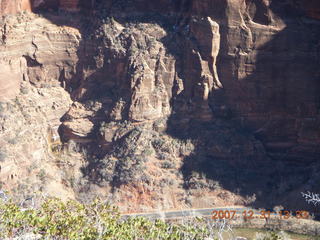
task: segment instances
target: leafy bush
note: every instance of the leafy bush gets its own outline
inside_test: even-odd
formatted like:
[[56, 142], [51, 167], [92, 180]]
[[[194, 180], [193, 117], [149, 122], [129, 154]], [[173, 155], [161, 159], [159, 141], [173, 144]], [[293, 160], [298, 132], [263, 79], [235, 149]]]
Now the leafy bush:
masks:
[[18, 137], [17, 136], [12, 138], [7, 141], [9, 144], [14, 145], [18, 143]]
[[25, 87], [21, 87], [20, 90], [23, 95], [24, 93], [24, 95], [29, 93], [29, 89], [28, 88], [24, 86]]
[[169, 161], [164, 161], [166, 162], [161, 163], [161, 167], [165, 169], [175, 168], [175, 164], [174, 163]]
[[153, 150], [152, 148], [149, 148], [145, 149], [142, 153], [142, 154], [144, 157], [148, 157], [152, 155], [154, 151]]
[[255, 239], [256, 240], [290, 240], [289, 236], [285, 233], [282, 231], [281, 231], [277, 233], [275, 232], [259, 233], [256, 234]]
[[47, 174], [45, 170], [43, 169], [41, 169], [37, 175], [38, 178], [43, 182], [46, 180], [47, 176]]
[[156, 240], [170, 240], [203, 239], [209, 236], [209, 232], [199, 218], [198, 224], [188, 224], [182, 225], [166, 223], [160, 220], [152, 221], [140, 217], [128, 218], [122, 218], [119, 213], [117, 208], [105, 203], [100, 200], [95, 200], [90, 204], [86, 205], [70, 200], [65, 203], [56, 198], [50, 198], [45, 201], [39, 209], [22, 209], [16, 204], [11, 201], [0, 203], [0, 238], [13, 237], [20, 236], [27, 233], [33, 233], [41, 236], [43, 240], [48, 238], [53, 239], [84, 240], [98, 239], [105, 240], [129, 240], [138, 239], [145, 240], [149, 239]]
[[155, 150], [157, 154], [157, 157], [162, 160], [166, 158], [165, 155], [178, 156], [187, 156], [191, 154], [194, 151], [195, 147], [194, 143], [190, 140], [180, 140], [158, 135], [160, 136], [154, 136], [152, 140], [152, 145]]

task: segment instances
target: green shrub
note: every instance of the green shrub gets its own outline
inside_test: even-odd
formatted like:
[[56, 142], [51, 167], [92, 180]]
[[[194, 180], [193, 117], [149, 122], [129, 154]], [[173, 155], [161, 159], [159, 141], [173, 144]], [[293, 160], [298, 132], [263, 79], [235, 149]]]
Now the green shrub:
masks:
[[289, 236], [285, 233], [281, 231], [277, 233], [277, 232], [258, 233], [256, 234], [255, 239], [256, 240], [290, 240]]
[[25, 95], [29, 93], [29, 89], [26, 87], [21, 87], [20, 90], [21, 93]]
[[152, 221], [140, 217], [128, 218], [121, 218], [117, 208], [110, 205], [99, 200], [95, 200], [91, 204], [85, 205], [71, 200], [64, 203], [60, 200], [56, 198], [50, 198], [45, 201], [39, 209], [22, 209], [12, 201], [4, 202], [0, 202], [0, 238], [12, 238], [27, 233], [33, 233], [42, 236], [42, 239], [95, 240], [93, 239], [110, 240], [131, 240], [136, 239], [147, 240], [173, 240], [196, 239], [203, 239], [209, 236], [208, 230], [204, 226], [199, 218], [197, 223], [181, 225], [166, 223], [160, 220]]
[[161, 167], [165, 169], [175, 168], [175, 164], [172, 162], [169, 161], [165, 161], [161, 163]]
[[152, 148], [149, 148], [145, 149], [142, 153], [142, 154], [144, 157], [148, 157], [152, 155], [154, 151], [153, 150]]
[[41, 169], [37, 175], [38, 178], [43, 182], [46, 180], [47, 176], [47, 174], [45, 170], [43, 169]]
[[8, 140], [8, 143], [12, 145], [14, 145], [18, 143], [18, 138], [16, 137], [14, 138], [12, 138]]

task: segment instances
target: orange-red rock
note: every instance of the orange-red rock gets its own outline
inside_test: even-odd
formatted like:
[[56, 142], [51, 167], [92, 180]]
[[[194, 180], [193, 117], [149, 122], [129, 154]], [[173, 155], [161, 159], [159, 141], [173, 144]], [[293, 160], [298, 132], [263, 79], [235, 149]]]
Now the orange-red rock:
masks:
[[31, 1], [32, 0], [3, 0], [1, 1], [0, 2], [0, 13], [1, 15], [10, 14], [14, 14], [21, 11], [31, 11], [32, 6]]
[[[31, 108], [25, 98], [19, 94], [18, 88], [29, 84], [35, 99], [46, 99], [51, 105], [40, 102], [41, 108], [32, 109], [33, 118], [24, 111], [23, 122], [12, 126], [3, 117], [5, 134], [10, 135], [8, 129], [24, 126], [30, 117], [32, 122], [39, 112], [46, 109], [40, 127], [44, 130], [53, 121], [65, 143], [73, 141], [80, 142], [93, 153], [103, 158], [112, 151], [112, 146], [123, 147], [120, 160], [130, 159], [120, 164], [129, 164], [132, 156], [135, 164], [126, 168], [130, 170], [142, 160], [135, 157], [146, 148], [159, 148], [166, 143], [156, 143], [154, 147], [150, 142], [155, 135], [154, 129], [161, 129], [161, 134], [172, 134], [173, 129], [185, 138], [199, 141], [201, 149], [184, 159], [191, 173], [200, 161], [207, 161], [214, 166], [216, 162], [223, 161], [229, 164], [221, 165], [227, 173], [231, 164], [237, 171], [252, 167], [253, 175], [258, 176], [271, 169], [261, 167], [264, 163], [273, 165], [270, 156], [276, 160], [296, 163], [301, 161], [303, 170], [305, 162], [315, 163], [320, 156], [319, 73], [319, 1], [215, 0], [146, 1], [142, 0], [122, 1], [98, 1], [107, 14], [98, 19], [92, 14], [92, 21], [85, 25], [81, 13], [73, 15], [72, 19], [64, 12], [44, 15], [46, 19], [34, 15], [34, 19], [6, 18], [6, 22], [0, 26], [0, 56], [1, 60], [0, 85], [0, 102], [19, 96], [27, 102], [18, 111]], [[85, 4], [77, 1], [47, 0], [34, 2], [33, 9], [40, 7], [42, 12], [50, 8], [61, 8], [75, 11], [82, 6], [91, 7], [95, 1]], [[1, 1], [1, 14], [14, 13], [31, 8], [29, 2], [15, 1]], [[114, 176], [99, 166], [85, 173], [90, 177], [100, 181], [116, 181], [119, 176]], [[161, 158], [175, 157], [176, 151], [170, 147], [181, 143], [172, 141], [165, 149], [166, 153]], [[70, 106], [61, 102], [61, 91], [75, 102]], [[46, 154], [40, 148], [33, 157], [41, 159]], [[59, 90], [42, 89], [49, 84], [55, 84]], [[114, 157], [105, 159], [110, 166], [116, 161]], [[42, 140], [45, 133], [41, 130], [41, 135], [32, 139]], [[159, 157], [150, 150], [154, 162]], [[162, 172], [157, 169], [151, 172]]]

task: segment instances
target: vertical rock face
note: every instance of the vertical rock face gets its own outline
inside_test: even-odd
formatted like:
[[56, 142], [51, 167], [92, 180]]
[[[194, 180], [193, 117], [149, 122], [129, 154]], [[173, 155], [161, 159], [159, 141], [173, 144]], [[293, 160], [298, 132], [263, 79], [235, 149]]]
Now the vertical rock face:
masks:
[[63, 9], [70, 10], [75, 11], [73, 10], [78, 10], [79, 8], [79, 0], [60, 0], [60, 2], [59, 7]]
[[[264, 142], [268, 150], [275, 153], [286, 152], [287, 156], [295, 156], [302, 159], [306, 159], [306, 155], [301, 153], [310, 146], [310, 157], [313, 158], [319, 154], [315, 147], [319, 144], [318, 128], [319, 120], [319, 74], [318, 65], [319, 59], [318, 22], [309, 22], [305, 15], [312, 16], [304, 10], [306, 6], [302, 0], [297, 4], [290, 1], [246, 1], [241, 5], [230, 0], [227, 10], [227, 25], [222, 30], [223, 37], [226, 41], [220, 53], [221, 61], [218, 65], [220, 72], [220, 79], [223, 85], [228, 105], [238, 121], [253, 130], [258, 138]], [[312, 130], [318, 137], [313, 134], [309, 138], [301, 132]], [[300, 16], [304, 21], [301, 25], [295, 16]], [[319, 9], [319, 5], [313, 3], [313, 9]]]
[[[94, 155], [84, 172], [92, 182], [106, 182], [114, 187], [136, 177], [131, 171], [139, 167], [142, 162], [148, 167], [148, 171], [141, 170], [141, 179], [150, 185], [149, 176], [156, 176], [160, 170], [154, 159], [183, 159], [183, 163], [179, 162], [183, 175], [180, 180], [185, 184], [196, 185], [197, 181], [191, 173], [200, 169], [220, 179], [232, 191], [242, 184], [223, 179], [220, 172], [234, 174], [244, 185], [258, 182], [252, 176], [266, 176], [262, 190], [273, 184], [265, 180], [274, 174], [269, 167], [284, 160], [294, 164], [309, 162], [314, 165], [320, 155], [320, 114], [319, 82], [320, 42], [319, 1], [267, 0], [170, 0], [148, 1], [138, 0], [128, 1], [112, 0], [98, 1], [56, 0], [33, 1], [33, 6], [27, 1], [7, 1], [1, 0], [1, 14], [14, 13], [32, 8], [41, 10], [62, 8], [68, 10], [88, 9], [95, 6], [104, 10], [95, 9], [90, 17], [76, 13], [57, 13], [45, 14], [47, 20], [40, 18], [22, 19], [20, 14], [14, 22], [9, 15], [0, 28], [1, 39], [0, 52], [0, 101], [9, 101], [17, 96], [24, 85], [28, 83], [36, 93], [35, 99], [44, 99], [49, 104], [48, 119], [43, 118], [44, 125], [54, 121], [54, 129], [59, 128], [59, 133], [64, 143], [76, 141]], [[186, 138], [198, 143], [188, 147], [195, 152], [187, 154], [188, 150], [176, 146]], [[38, 90], [52, 84], [60, 90], [52, 91]], [[51, 102], [51, 97], [59, 99], [60, 93], [63, 100]], [[156, 177], [150, 181], [159, 187], [157, 182]], [[73, 102], [65, 95], [67, 90]], [[171, 142], [169, 136], [178, 138]], [[237, 176], [239, 169], [245, 172]], [[10, 132], [3, 130], [6, 137]], [[287, 164], [285, 169], [293, 170]], [[309, 182], [304, 177], [301, 182]]]
[[0, 75], [0, 101], [4, 101], [6, 100], [13, 99], [19, 93], [20, 89], [20, 85], [22, 78], [22, 72], [19, 71], [20, 67], [18, 62], [9, 64], [3, 63], [1, 63], [0, 71], [4, 73]]
[[60, 6], [60, 0], [34, 0], [33, 3], [33, 8], [35, 11], [40, 10], [50, 10], [54, 9], [57, 10]]
[[[150, 13], [166, 16], [168, 26], [146, 34], [137, 29], [127, 34], [125, 27], [119, 24], [116, 37], [112, 32], [107, 34], [108, 42], [103, 45], [97, 56], [90, 56], [100, 61], [95, 63], [98, 70], [91, 69], [90, 75], [85, 69], [78, 69], [78, 82], [64, 83], [74, 85], [72, 93], [77, 100], [87, 97], [94, 92], [92, 84], [102, 84], [105, 88], [119, 87], [118, 96], [121, 103], [114, 103], [114, 109], [109, 109], [107, 115], [118, 120], [123, 119], [141, 122], [171, 115], [174, 103], [171, 99], [176, 98], [183, 103], [177, 110], [186, 110], [186, 115], [205, 120], [211, 120], [215, 117], [228, 116], [243, 126], [248, 127], [273, 151], [287, 151], [300, 152], [300, 143], [307, 144], [318, 143], [317, 134], [307, 137], [306, 131], [317, 128], [319, 107], [318, 84], [319, 73], [317, 63], [319, 59], [319, 46], [317, 23], [304, 21], [300, 22], [295, 17], [319, 19], [319, 1], [290, 1], [247, 0], [235, 1], [227, 0], [199, 1], [185, 0], [175, 1], [161, 0], [156, 2], [134, 1], [129, 2], [109, 0], [107, 1], [91, 1], [85, 7], [101, 6], [111, 15], [117, 17], [124, 15], [134, 18]], [[84, 4], [77, 0], [39, 0], [31, 2], [26, 0], [5, 1], [1, 0], [1, 14], [13, 13], [34, 8], [59, 8], [75, 10]], [[28, 73], [34, 84], [46, 78], [37, 65], [45, 64], [30, 59]], [[2, 96], [14, 94], [18, 80], [8, 83], [5, 76], [2, 80]], [[21, 73], [11, 73], [12, 66], [4, 67], [13, 79], [21, 78]], [[51, 69], [49, 75], [59, 78], [59, 71]], [[83, 46], [91, 50], [91, 44], [83, 40]], [[104, 76], [108, 76], [105, 82], [93, 80]], [[77, 54], [83, 56], [89, 54], [80, 49]], [[129, 53], [122, 49], [130, 49]], [[68, 70], [63, 75], [68, 75]]]
[[10, 14], [14, 14], [23, 11], [31, 11], [32, 5], [30, 0], [1, 0], [0, 3], [0, 15]]
[[[75, 11], [79, 10], [80, 4], [80, 0], [1, 0], [0, 3], [0, 15], [13, 14], [24, 11], [29, 11], [41, 9], [43, 10], [46, 9], [46, 10], [51, 9], [57, 9], [59, 8], [71, 11]], [[88, 5], [81, 4], [90, 8], [94, 5], [90, 2]]]
[[[48, 185], [60, 187], [50, 187], [57, 195], [73, 197], [60, 182], [58, 170], [54, 164], [47, 165], [46, 160], [52, 159], [50, 142], [59, 142], [56, 138], [56, 130], [61, 123], [60, 119], [68, 110], [72, 102], [68, 93], [60, 85], [59, 78], [63, 76], [65, 80], [72, 75], [73, 67], [78, 59], [76, 53], [79, 43], [79, 31], [73, 28], [63, 28], [53, 24], [49, 21], [32, 14], [27, 13], [14, 16], [8, 16], [3, 19], [0, 28], [1, 37], [0, 50], [1, 67], [0, 78], [0, 151], [2, 156], [1, 169], [1, 182], [5, 183], [2, 187], [8, 189], [20, 188], [24, 182], [32, 183], [23, 185], [24, 191], [34, 192], [41, 188], [37, 182], [37, 172], [42, 171], [43, 176], [48, 174], [53, 177], [53, 181], [49, 180]], [[54, 134], [51, 140], [48, 136]], [[33, 166], [39, 166], [43, 170]], [[23, 194], [17, 197], [23, 197]]]
[[[318, 156], [319, 152], [316, 147], [320, 140], [318, 132], [319, 116], [319, 72], [317, 63], [319, 58], [318, 22], [310, 22], [307, 17], [316, 18], [316, 13], [319, 7], [317, 2], [252, 0], [234, 1], [178, 1], [174, 3], [164, 0], [156, 3], [146, 3], [142, 1], [123, 2], [119, 1], [109, 1], [101, 2], [110, 15], [120, 19], [123, 14], [134, 20], [147, 13], [170, 14], [166, 21], [169, 26], [149, 34], [133, 31], [128, 34], [125, 26], [121, 26], [118, 35], [107, 33], [108, 43], [102, 46], [107, 50], [94, 57], [100, 61], [97, 65], [100, 70], [95, 74], [80, 80], [80, 87], [76, 92], [78, 100], [89, 95], [97, 78], [102, 78], [102, 72], [108, 76], [105, 82], [97, 81], [106, 88], [118, 88], [119, 102], [106, 112], [109, 118], [115, 120], [146, 121], [168, 116], [177, 111], [182, 121], [191, 118], [208, 121], [216, 117], [227, 118], [250, 130], [265, 146], [274, 157], [285, 152], [286, 157], [310, 159]], [[154, 50], [151, 43], [154, 37], [156, 41]], [[304, 19], [302, 23], [297, 20], [297, 15]], [[296, 35], [301, 31], [305, 35]], [[131, 49], [127, 53], [122, 49]], [[302, 154], [308, 149], [309, 154]], [[316, 134], [305, 134], [311, 131]], [[155, 19], [155, 23], [163, 21]]]
[[319, 1], [313, 0], [303, 3], [304, 8], [307, 14], [312, 18], [317, 19], [319, 20], [320, 18], [320, 14]]

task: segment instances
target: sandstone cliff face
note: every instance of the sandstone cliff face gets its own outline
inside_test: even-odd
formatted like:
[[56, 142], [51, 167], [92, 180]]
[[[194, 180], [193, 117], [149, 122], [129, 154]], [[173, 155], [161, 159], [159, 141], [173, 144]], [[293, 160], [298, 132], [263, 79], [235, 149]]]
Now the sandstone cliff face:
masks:
[[[319, 143], [318, 133], [319, 111], [319, 99], [317, 95], [319, 88], [318, 54], [319, 50], [317, 37], [319, 33], [317, 29], [317, 23], [311, 24], [309, 28], [305, 30], [294, 18], [296, 14], [303, 18], [304, 11], [289, 2], [285, 3], [268, 2], [260, 3], [248, 2], [242, 12], [237, 11], [236, 5], [230, 9], [229, 15], [233, 18], [228, 23], [227, 37], [228, 41], [227, 48], [223, 50], [228, 56], [222, 56], [222, 64], [220, 77], [225, 88], [226, 97], [232, 112], [238, 116], [238, 120], [254, 131], [258, 139], [262, 140], [269, 151], [276, 154], [284, 152], [290, 157], [303, 159], [316, 157], [320, 153], [316, 150]], [[304, 32], [304, 37], [299, 38], [296, 32]], [[309, 154], [301, 153], [309, 147]], [[303, 134], [310, 130], [316, 134]], [[232, 57], [234, 62], [227, 61], [228, 57]], [[319, 9], [314, 2], [313, 9]], [[240, 27], [235, 18], [241, 22]], [[308, 73], [304, 72], [307, 67]], [[259, 11], [264, 12], [263, 16]], [[260, 18], [265, 15], [265, 19]]]
[[[38, 27], [48, 25], [49, 21], [35, 20], [33, 25], [28, 24], [30, 19], [21, 14], [18, 20], [13, 16], [7, 17], [1, 28], [2, 39], [1, 50], [2, 67], [8, 69], [5, 73], [1, 78], [4, 89], [0, 89], [2, 101], [6, 98], [6, 94], [10, 94], [11, 91], [17, 90], [14, 86], [24, 81], [30, 82], [39, 88], [41, 85], [57, 83], [62, 74], [65, 78], [70, 77], [70, 74], [75, 71], [74, 66], [78, 59], [76, 49], [79, 44], [79, 40], [80, 36], [78, 30], [70, 28], [70, 31], [74, 31], [74, 35], [72, 39], [66, 34], [67, 28], [57, 28], [52, 31], [47, 28]], [[7, 77], [5, 74], [10, 74], [11, 78]], [[61, 61], [65, 62], [62, 65]]]
[[[58, 130], [61, 139], [65, 149], [76, 142], [86, 153], [80, 170], [79, 161], [66, 170], [81, 187], [69, 187], [77, 197], [83, 192], [106, 194], [110, 190], [115, 201], [127, 206], [127, 199], [136, 199], [130, 207], [135, 208], [141, 205], [152, 207], [159, 202], [165, 207], [178, 207], [183, 201], [194, 206], [243, 203], [251, 201], [246, 196], [255, 195], [261, 201], [268, 199], [268, 189], [273, 192], [270, 197], [300, 190], [294, 187], [299, 181], [306, 184], [298, 187], [311, 188], [316, 187], [312, 179], [320, 152], [319, 79], [319, 40], [318, 1], [280, 1], [252, 0], [234, 1], [230, 0], [198, 1], [93, 1], [87, 7], [99, 6], [102, 11], [93, 11], [92, 15], [45, 13], [44, 18], [7, 17], [1, 28], [1, 49], [0, 101], [6, 102], [21, 96], [20, 87], [27, 85], [36, 93], [25, 98], [45, 100], [41, 88], [53, 85], [57, 88], [54, 92], [49, 89], [45, 99], [52, 97], [46, 117], [40, 114], [43, 128], [51, 127]], [[46, 1], [32, 6], [42, 8], [61, 8], [76, 10], [84, 4], [77, 1]], [[2, 13], [16, 12], [23, 9], [11, 4]], [[41, 155], [45, 159], [56, 159], [49, 151]], [[6, 125], [2, 136], [7, 136], [13, 127]], [[40, 135], [31, 135], [42, 139], [48, 131], [41, 131]], [[64, 101], [58, 100], [58, 92], [62, 92]], [[235, 176], [234, 180], [227, 179], [226, 175]], [[43, 149], [48, 142], [38, 145]], [[279, 199], [269, 203], [279, 204]], [[221, 186], [229, 192], [221, 192]], [[199, 188], [203, 195], [199, 198]], [[311, 168], [304, 167], [307, 162]], [[16, 126], [23, 126], [24, 121]]]
[[[24, 11], [36, 11], [40, 9], [47, 9], [45, 10], [54, 9], [62, 9], [70, 11], [75, 11], [79, 10], [80, 4], [80, 0], [1, 0], [0, 3], [0, 15], [15, 14]], [[86, 5], [82, 4], [81, 4], [84, 8], [84, 6], [91, 8], [92, 4], [90, 3]]]
[[[1, 161], [1, 186], [6, 189], [16, 191], [18, 198], [24, 197], [29, 192], [38, 192], [49, 187], [58, 195], [69, 197], [74, 197], [61, 182], [59, 168], [53, 163], [51, 143], [57, 141], [57, 129], [60, 124], [60, 119], [70, 107], [72, 102], [68, 93], [60, 85], [59, 76], [63, 75], [67, 78], [73, 70], [73, 66], [77, 59], [76, 50], [79, 44], [79, 31], [73, 28], [64, 28], [51, 24], [48, 20], [39, 18], [34, 15], [26, 14], [21, 14], [17, 16], [8, 16], [0, 27], [2, 35], [1, 50], [1, 64], [0, 89], [0, 131], [1, 139], [0, 143]], [[39, 183], [39, 175], [42, 179]]]
[[[136, 1], [129, 3], [119, 1], [106, 1], [105, 8], [112, 15], [120, 17], [123, 12], [132, 16], [147, 12], [169, 14], [174, 14], [171, 29], [166, 29], [169, 38], [180, 43], [165, 45], [174, 56], [177, 49], [182, 47], [186, 50], [171, 63], [172, 69], [174, 64], [176, 74], [171, 74], [175, 80], [169, 80], [166, 88], [171, 89], [170, 81], [175, 83], [173, 88], [178, 99], [183, 98], [182, 103], [193, 102], [188, 106], [178, 106], [178, 111], [187, 110], [180, 115], [189, 116], [193, 115], [197, 118], [212, 119], [212, 113], [208, 108], [208, 100], [215, 115], [232, 115], [233, 120], [245, 127], [250, 128], [272, 153], [277, 154], [283, 152], [290, 156], [299, 158], [304, 155], [302, 150], [310, 147], [310, 158], [314, 158], [319, 153], [316, 149], [319, 142], [318, 134], [304, 134], [311, 129], [317, 133], [318, 123], [319, 102], [317, 94], [319, 90], [318, 79], [319, 73], [317, 64], [318, 58], [317, 22], [299, 24], [295, 17], [314, 17], [319, 6], [317, 2], [289, 1], [247, 1], [179, 1], [174, 4], [168, 1], [160, 1], [156, 3], [147, 3]], [[139, 99], [141, 108], [136, 108], [138, 115], [143, 108], [148, 113], [148, 100]], [[296, 32], [305, 32], [306, 40], [296, 36]], [[180, 33], [171, 37], [171, 31]], [[313, 42], [312, 46], [302, 42]], [[309, 65], [306, 73], [304, 65]], [[131, 104], [135, 104], [136, 99], [132, 99]], [[140, 121], [149, 119], [141, 117]], [[124, 76], [114, 76], [119, 79]], [[139, 118], [129, 118], [134, 121]], [[305, 82], [304, 78], [310, 79]], [[130, 116], [134, 115], [131, 110]], [[312, 14], [310, 8], [314, 9]]]
[[15, 14], [22, 11], [31, 11], [32, 5], [30, 0], [1, 0], [0, 3], [0, 13], [1, 15], [10, 14]]

